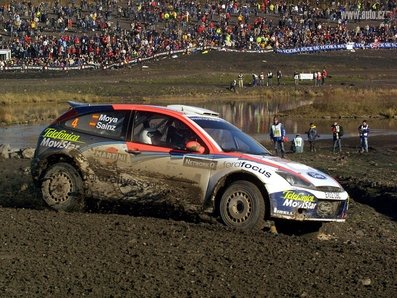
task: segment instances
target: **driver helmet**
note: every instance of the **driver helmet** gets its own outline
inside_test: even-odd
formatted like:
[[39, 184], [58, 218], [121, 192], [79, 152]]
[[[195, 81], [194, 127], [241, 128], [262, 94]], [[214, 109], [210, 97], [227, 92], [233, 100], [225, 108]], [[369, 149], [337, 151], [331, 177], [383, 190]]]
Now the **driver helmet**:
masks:
[[141, 142], [145, 143], [146, 144], [155, 144], [160, 140], [161, 136], [161, 134], [157, 129], [153, 128], [146, 128], [148, 129], [144, 129], [141, 134], [140, 137]]

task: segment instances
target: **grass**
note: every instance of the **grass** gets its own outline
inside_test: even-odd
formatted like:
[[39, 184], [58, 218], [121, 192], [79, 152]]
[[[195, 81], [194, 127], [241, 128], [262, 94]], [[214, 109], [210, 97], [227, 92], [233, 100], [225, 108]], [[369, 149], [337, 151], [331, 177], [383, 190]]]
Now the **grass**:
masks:
[[66, 102], [70, 100], [84, 102], [101, 102], [101, 97], [95, 94], [71, 93], [65, 91], [59, 90], [60, 91], [48, 92], [43, 91], [33, 92], [7, 92], [2, 95], [0, 100], [0, 104], [4, 106], [9, 106], [17, 104], [32, 104], [53, 103], [57, 104], [58, 103]]
[[[389, 118], [394, 118], [397, 114], [395, 102], [397, 90], [392, 80], [385, 80], [385, 88], [380, 85], [368, 77], [368, 72], [359, 72], [353, 76], [348, 65], [338, 73], [327, 79], [325, 86], [315, 87], [312, 81], [302, 81], [297, 87], [287, 69], [280, 86], [276, 86], [277, 80], [273, 78], [273, 87], [250, 87], [252, 70], [258, 71], [258, 59], [263, 59], [262, 56], [245, 56], [243, 60], [236, 56], [221, 57], [215, 52], [211, 57], [196, 55], [174, 60], [166, 60], [150, 63], [148, 68], [142, 70], [139, 66], [117, 70], [70, 72], [44, 72], [8, 73], [0, 74], [0, 85], [3, 93], [0, 99], [0, 122], [9, 123], [24, 121], [33, 117], [45, 119], [54, 113], [51, 109], [57, 106], [67, 107], [66, 102], [70, 100], [82, 102], [130, 102], [154, 104], [177, 103], [186, 103], [199, 104], [211, 101], [267, 101], [275, 103], [280, 101], [297, 102], [308, 101], [309, 105], [294, 110], [293, 115], [313, 118], [325, 116], [344, 117], [365, 115]], [[244, 75], [246, 88], [237, 88], [236, 94], [228, 89], [231, 81], [236, 79], [240, 70]], [[291, 64], [285, 56], [270, 56], [269, 60], [275, 57], [282, 68], [296, 63], [296, 57], [291, 57]], [[377, 70], [378, 77], [383, 75], [382, 70]]]
[[296, 112], [298, 114], [312, 117], [316, 115], [327, 115], [335, 117], [365, 116], [365, 115], [391, 118], [396, 117], [397, 113], [395, 101], [396, 97], [397, 89], [369, 89], [355, 88], [353, 89], [339, 88], [328, 89], [322, 96], [317, 97], [312, 106], [299, 108]]
[[[132, 95], [119, 86], [120, 90], [114, 93], [112, 88], [97, 89], [95, 93], [85, 93], [81, 91], [73, 93], [67, 90], [70, 86], [64, 90], [46, 92], [42, 90], [33, 92], [5, 92], [0, 100], [0, 122], [7, 124], [53, 119], [68, 107], [66, 102], [70, 100], [81, 102], [90, 102], [94, 103], [105, 102], [132, 102], [162, 104], [168, 102], [197, 104], [215, 100], [220, 101], [275, 101], [279, 102], [288, 101], [308, 101], [313, 103], [293, 110], [295, 116], [315, 118], [326, 116], [335, 117], [373, 116], [378, 117], [393, 118], [397, 116], [395, 101], [397, 89], [373, 89], [351, 88], [317, 88], [313, 87], [298, 89], [284, 87], [279, 89], [269, 88], [253, 88], [237, 89], [237, 93], [233, 93], [224, 88], [220, 89], [213, 86], [204, 86], [200, 88], [180, 83], [175, 85], [169, 82], [161, 88], [152, 82], [145, 86], [145, 82], [136, 81], [135, 84], [140, 86]], [[61, 90], [61, 85], [55, 86]], [[107, 89], [105, 93], [102, 89]]]

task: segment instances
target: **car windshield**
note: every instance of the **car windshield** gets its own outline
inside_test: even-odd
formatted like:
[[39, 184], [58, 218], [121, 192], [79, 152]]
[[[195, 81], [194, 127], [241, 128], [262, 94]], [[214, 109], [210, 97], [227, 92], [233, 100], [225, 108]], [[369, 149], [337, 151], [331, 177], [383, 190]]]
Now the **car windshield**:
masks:
[[223, 151], [228, 152], [239, 152], [257, 155], [270, 155], [269, 151], [260, 144], [254, 139], [248, 135], [243, 132], [239, 129], [228, 122], [224, 120], [219, 118], [197, 117], [191, 117], [191, 119], [204, 129], [217, 143], [221, 147]]

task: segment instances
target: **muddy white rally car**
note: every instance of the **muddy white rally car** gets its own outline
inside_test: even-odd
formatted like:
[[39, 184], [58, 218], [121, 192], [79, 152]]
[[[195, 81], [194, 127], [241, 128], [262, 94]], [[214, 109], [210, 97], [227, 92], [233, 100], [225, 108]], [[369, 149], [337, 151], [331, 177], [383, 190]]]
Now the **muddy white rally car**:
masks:
[[167, 200], [190, 210], [219, 216], [226, 225], [242, 229], [249, 229], [261, 226], [266, 219], [279, 218], [295, 220], [326, 221], [345, 221], [348, 205], [348, 195], [338, 182], [328, 175], [308, 166], [273, 156], [259, 143], [236, 127], [219, 117], [218, 113], [200, 108], [182, 105], [158, 106], [131, 104], [105, 104], [91, 105], [70, 102], [71, 108], [44, 130], [39, 137], [36, 152], [32, 164], [32, 174], [36, 184], [40, 187], [43, 198], [48, 205], [57, 210], [69, 211], [83, 209], [85, 199], [140, 201], [150, 203]]

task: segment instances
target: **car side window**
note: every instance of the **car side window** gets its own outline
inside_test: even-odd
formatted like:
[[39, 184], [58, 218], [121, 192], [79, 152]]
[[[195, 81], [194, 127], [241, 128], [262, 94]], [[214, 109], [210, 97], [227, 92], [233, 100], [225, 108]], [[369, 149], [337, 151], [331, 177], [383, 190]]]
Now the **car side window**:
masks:
[[124, 135], [122, 134], [125, 121], [127, 121], [128, 117], [128, 111], [102, 111], [104, 112], [99, 112], [87, 114], [73, 118], [65, 122], [65, 126], [80, 131], [96, 135], [103, 136], [120, 139], [124, 139]]
[[132, 131], [132, 140], [136, 142], [175, 149], [182, 150], [186, 150], [186, 143], [192, 140], [199, 141], [198, 136], [187, 126], [179, 120], [169, 116], [150, 112], [141, 112], [139, 111], [135, 113]]

